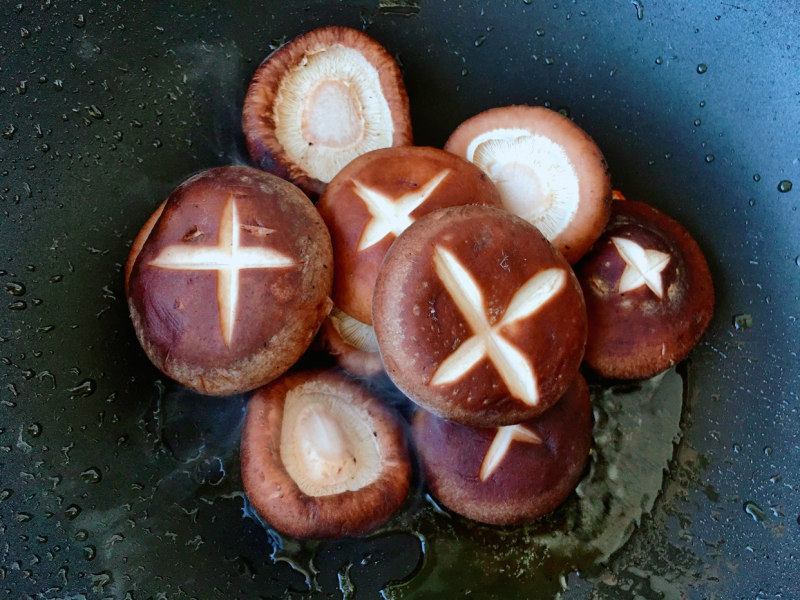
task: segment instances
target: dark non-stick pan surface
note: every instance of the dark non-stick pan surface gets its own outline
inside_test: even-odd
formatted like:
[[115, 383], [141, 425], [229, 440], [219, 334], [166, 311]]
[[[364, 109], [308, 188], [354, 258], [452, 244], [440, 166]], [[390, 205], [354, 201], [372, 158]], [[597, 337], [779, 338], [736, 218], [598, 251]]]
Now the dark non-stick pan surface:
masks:
[[[256, 520], [242, 496], [238, 468], [238, 434], [247, 398], [206, 399], [185, 392], [150, 366], [134, 338], [123, 293], [121, 269], [132, 238], [151, 211], [181, 180], [206, 167], [247, 162], [239, 120], [243, 96], [254, 67], [278, 44], [317, 25], [340, 24], [364, 29], [396, 55], [405, 73], [417, 143], [440, 146], [457, 123], [483, 109], [510, 103], [544, 104], [566, 113], [593, 136], [608, 158], [615, 187], [670, 214], [691, 230], [710, 260], [718, 297], [716, 315], [706, 336], [680, 370], [686, 384], [679, 436], [661, 492], [626, 544], [605, 564], [577, 573], [551, 573], [525, 589], [531, 599], [565, 586], [564, 598], [799, 598], [800, 366], [800, 9], [795, 1], [672, 2], [651, 0], [462, 2], [376, 0], [372, 2], [85, 2], [13, 0], [0, 5], [0, 280], [3, 294], [0, 316], [0, 598], [375, 598], [392, 582], [404, 582], [424, 597], [504, 598], [532, 563], [514, 561], [490, 574], [467, 559], [492, 532], [478, 528], [458, 542], [464, 565], [458, 583], [439, 575], [459, 566], [430, 564], [427, 554], [437, 541], [399, 524], [367, 539], [305, 545], [280, 538]], [[399, 519], [407, 521], [431, 502], [421, 492]]]

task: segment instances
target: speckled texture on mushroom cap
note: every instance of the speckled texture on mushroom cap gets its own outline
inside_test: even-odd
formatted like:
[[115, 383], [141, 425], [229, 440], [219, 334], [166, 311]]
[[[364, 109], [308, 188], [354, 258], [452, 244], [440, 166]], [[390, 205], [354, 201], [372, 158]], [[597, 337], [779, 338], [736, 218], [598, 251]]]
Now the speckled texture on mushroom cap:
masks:
[[[587, 133], [571, 120], [557, 112], [540, 106], [515, 105], [494, 108], [475, 115], [458, 126], [447, 141], [444, 148], [478, 165], [488, 173], [499, 186], [505, 207], [535, 224], [572, 265], [585, 253], [601, 233], [609, 215], [611, 187], [607, 164], [599, 148]], [[538, 194], [558, 189], [576, 203], [569, 215], [553, 219], [553, 204], [545, 213], [535, 208], [532, 214], [528, 212], [541, 201]], [[562, 181], [566, 174], [578, 176], [575, 181]], [[527, 158], [529, 152], [537, 158]]]
[[[403, 429], [397, 416], [366, 389], [355, 381], [335, 372], [312, 371], [290, 373], [254, 393], [248, 407], [241, 442], [242, 480], [245, 492], [254, 508], [269, 524], [282, 533], [300, 538], [326, 539], [365, 534], [387, 521], [403, 502], [410, 488], [411, 469]], [[282, 457], [287, 441], [282, 437], [286, 427], [284, 420], [287, 397], [295, 402], [306, 395], [312, 404], [330, 402], [330, 408], [325, 411], [325, 418], [339, 419], [334, 426], [345, 432], [342, 437], [347, 438], [349, 428], [356, 424], [362, 426], [379, 459], [377, 469], [361, 479], [367, 481], [363, 487], [314, 496], [305, 492], [289, 472]], [[305, 447], [310, 440], [299, 441], [301, 449]]]
[[390, 379], [411, 399], [443, 417], [474, 426], [510, 425], [541, 413], [557, 401], [577, 374], [583, 354], [586, 335], [586, 312], [579, 284], [566, 260], [526, 221], [500, 209], [473, 205], [443, 209], [422, 217], [401, 234], [387, 253], [376, 284], [373, 306], [373, 321], [381, 354]]
[[180, 185], [169, 197], [156, 220], [145, 225], [151, 230], [145, 241], [132, 247], [133, 260], [128, 281], [128, 301], [134, 328], [147, 355], [158, 368], [178, 382], [201, 393], [221, 395], [247, 391], [264, 384], [286, 371], [306, 350], [331, 307], [332, 253], [328, 231], [310, 201], [297, 187], [277, 177], [249, 167], [224, 167], [201, 172]]
[[371, 309], [373, 289], [381, 261], [398, 234], [416, 219], [437, 209], [464, 204], [482, 204], [501, 207], [500, 197], [489, 177], [472, 164], [448, 152], [431, 147], [399, 147], [373, 151], [356, 158], [334, 177], [321, 197], [317, 207], [330, 230], [334, 252], [335, 273], [333, 295], [334, 303], [346, 313], [364, 323], [371, 324]]
[[610, 221], [603, 235], [576, 269], [586, 298], [589, 328], [585, 361], [601, 375], [612, 378], [635, 379], [648, 377], [664, 370], [684, 359], [701, 337], [712, 317], [714, 304], [713, 282], [705, 259], [697, 243], [682, 226], [650, 205], [640, 202], [628, 200], [614, 202]]
[[[296, 38], [269, 55], [254, 73], [243, 105], [243, 128], [250, 155], [260, 168], [293, 181], [315, 200], [336, 172], [356, 156], [377, 148], [412, 144], [412, 134], [408, 100], [400, 70], [395, 60], [377, 41], [360, 31], [346, 27], [330, 26], [313, 30]], [[313, 159], [316, 153], [325, 153], [327, 149], [337, 150], [339, 166], [325, 176], [302, 164]], [[362, 127], [361, 136], [350, 143], [336, 139], [336, 125], [349, 120], [354, 128]], [[279, 117], [276, 108], [293, 102], [304, 107], [290, 120]], [[310, 120], [317, 124], [305, 133], [298, 130]], [[306, 81], [313, 70], [319, 71], [319, 77]], [[289, 141], [297, 142], [299, 147], [290, 149]], [[343, 59], [347, 67], [336, 67]]]
[[[579, 374], [564, 396], [544, 414], [517, 425], [501, 428], [472, 428], [439, 418], [423, 410], [418, 410], [413, 418], [412, 431], [428, 484], [436, 498], [453, 511], [474, 520], [497, 525], [513, 524], [535, 519], [552, 511], [567, 498], [579, 481], [588, 457], [592, 438], [592, 417], [590, 395], [585, 380]], [[489, 462], [487, 455], [495, 459]]]

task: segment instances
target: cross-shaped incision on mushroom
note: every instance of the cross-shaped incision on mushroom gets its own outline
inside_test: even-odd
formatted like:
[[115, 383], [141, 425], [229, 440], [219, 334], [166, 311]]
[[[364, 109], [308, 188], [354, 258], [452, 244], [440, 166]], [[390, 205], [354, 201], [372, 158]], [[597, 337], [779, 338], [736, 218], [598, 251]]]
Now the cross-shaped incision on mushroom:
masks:
[[504, 338], [501, 332], [502, 328], [515, 322], [533, 316], [565, 286], [567, 275], [563, 268], [548, 268], [537, 273], [521, 286], [512, 297], [501, 319], [492, 325], [489, 321], [483, 294], [475, 279], [451, 252], [439, 246], [435, 246], [433, 259], [436, 273], [474, 334], [461, 343], [439, 366], [430, 380], [429, 385], [443, 385], [456, 382], [483, 359], [488, 357], [511, 394], [529, 406], [536, 406], [539, 401], [537, 378], [528, 359], [521, 351]]
[[646, 249], [637, 243], [627, 238], [617, 237], [612, 237], [611, 240], [626, 265], [619, 282], [619, 293], [623, 293], [637, 289], [643, 285], [647, 286], [659, 299], [663, 297], [662, 273], [671, 260], [670, 254], [653, 249]]
[[395, 198], [368, 187], [357, 181], [353, 181], [353, 191], [364, 203], [371, 216], [362, 232], [357, 249], [360, 252], [376, 244], [390, 234], [398, 235], [408, 227], [414, 220], [411, 216], [412, 212], [425, 202], [447, 176], [451, 169], [443, 169], [424, 184]]
[[189, 240], [183, 243], [166, 246], [150, 264], [156, 267], [173, 270], [217, 270], [217, 298], [221, 333], [225, 344], [230, 347], [233, 336], [239, 296], [239, 271], [246, 269], [284, 268], [294, 266], [295, 262], [284, 254], [270, 248], [257, 246], [242, 246], [240, 240], [241, 229], [245, 229], [251, 234], [253, 226], [240, 224], [235, 197], [231, 196], [227, 200], [221, 215], [217, 242], [215, 246], [197, 244]]
[[521, 442], [538, 445], [543, 443], [542, 438], [536, 433], [530, 429], [522, 425], [511, 425], [497, 428], [495, 436], [486, 453], [482, 462], [479, 473], [479, 480], [484, 481], [490, 477], [503, 460], [508, 452], [513, 442]]

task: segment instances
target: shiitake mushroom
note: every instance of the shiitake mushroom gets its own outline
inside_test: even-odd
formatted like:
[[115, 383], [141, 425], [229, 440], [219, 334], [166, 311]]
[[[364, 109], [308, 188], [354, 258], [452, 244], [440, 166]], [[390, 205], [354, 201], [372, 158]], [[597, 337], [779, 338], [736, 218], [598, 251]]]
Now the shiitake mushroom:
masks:
[[614, 200], [611, 218], [602, 236], [576, 268], [585, 296], [589, 326], [585, 361], [598, 373], [608, 378], [638, 379], [655, 375], [684, 359], [700, 339], [711, 319], [714, 308], [714, 288], [707, 262], [698, 244], [680, 224], [649, 204], [631, 200]]
[[376, 41], [361, 31], [339, 26], [330, 26], [313, 30], [290, 41], [268, 56], [254, 73], [244, 101], [242, 124], [249, 152], [258, 167], [293, 181], [313, 199], [317, 198], [331, 179], [347, 164], [359, 155], [374, 149], [411, 144], [412, 136], [408, 99], [399, 67], [390, 54]]
[[331, 371], [304, 371], [290, 373], [254, 393], [248, 406], [241, 442], [241, 471], [245, 493], [256, 511], [277, 531], [299, 538], [325, 539], [366, 534], [388, 520], [406, 498], [410, 487], [411, 467], [403, 429], [397, 415], [362, 385], [342, 374]]
[[501, 209], [477, 205], [445, 208], [423, 216], [402, 232], [387, 252], [376, 283], [373, 302], [373, 321], [381, 355], [390, 378], [409, 398], [438, 415], [471, 426], [510, 425], [540, 414], [555, 403], [574, 379], [582, 359], [586, 337], [586, 313], [580, 285], [563, 256], [530, 223]]
[[183, 385], [204, 394], [227, 395], [251, 390], [274, 379], [292, 366], [307, 349], [331, 307], [332, 251], [328, 231], [309, 199], [293, 184], [252, 167], [232, 166], [207, 170], [190, 178], [175, 189], [144, 226], [134, 242], [126, 268], [126, 290], [132, 322], [143, 349], [156, 367]]
[[412, 423], [412, 432], [428, 485], [436, 498], [449, 509], [468, 518], [489, 524], [506, 525], [533, 520], [553, 510], [567, 498], [579, 481], [588, 458], [592, 439], [592, 414], [589, 390], [583, 377], [578, 375], [562, 398], [544, 413], [521, 423], [497, 428], [473, 428], [440, 418], [422, 409], [415, 413]]
[[368, 325], [372, 324], [371, 307], [374, 286], [384, 255], [399, 234], [417, 219], [435, 210], [455, 205], [478, 204], [500, 207], [500, 197], [494, 185], [482, 171], [470, 163], [450, 153], [431, 147], [399, 147], [372, 151], [353, 160], [334, 177], [319, 200], [317, 207], [330, 232], [334, 251], [334, 277], [333, 301], [344, 313]]
[[444, 148], [474, 163], [486, 172], [499, 189], [505, 208], [529, 221], [573, 264], [585, 253], [601, 233], [609, 215], [611, 186], [606, 162], [600, 150], [588, 134], [571, 120], [555, 111], [537, 106], [516, 105], [490, 109], [468, 119], [458, 126], [447, 141]]

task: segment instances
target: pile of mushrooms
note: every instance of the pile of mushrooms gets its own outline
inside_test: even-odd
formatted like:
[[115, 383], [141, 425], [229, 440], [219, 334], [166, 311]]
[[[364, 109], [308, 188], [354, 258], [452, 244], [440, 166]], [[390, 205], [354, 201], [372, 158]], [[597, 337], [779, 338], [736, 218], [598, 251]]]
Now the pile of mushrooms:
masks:
[[[359, 30], [327, 26], [298, 37], [268, 56], [255, 72], [243, 105], [243, 128], [254, 167], [223, 167], [203, 172], [185, 181], [157, 208], [132, 244], [125, 270], [126, 293], [136, 335], [155, 366], [180, 383], [203, 394], [222, 395], [252, 391], [241, 442], [242, 483], [252, 505], [268, 524], [286, 535], [316, 539], [363, 535], [385, 523], [403, 504], [409, 492], [415, 453], [430, 491], [451, 511], [485, 523], [504, 525], [537, 519], [567, 499], [583, 474], [592, 443], [591, 398], [581, 368], [605, 378], [637, 379], [651, 376], [684, 359], [703, 333], [713, 313], [713, 288], [708, 266], [697, 244], [680, 225], [651, 206], [614, 196], [604, 155], [587, 133], [566, 117], [542, 107], [512, 106], [489, 109], [458, 126], [442, 149], [413, 146], [408, 100], [398, 65], [384, 48]], [[386, 379], [410, 400], [409, 423], [385, 399]], [[309, 370], [295, 367], [305, 354], [321, 365], [326, 354], [339, 366]]]

